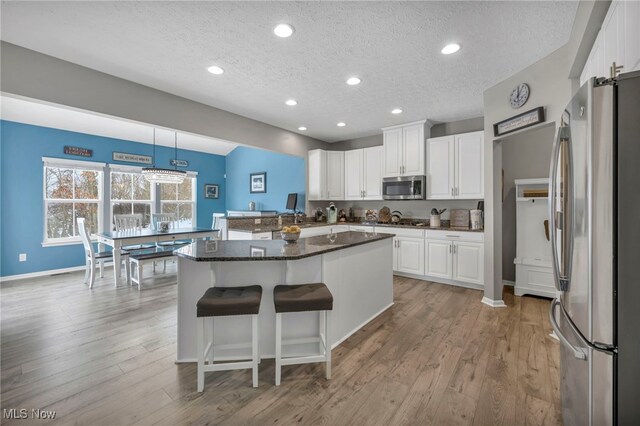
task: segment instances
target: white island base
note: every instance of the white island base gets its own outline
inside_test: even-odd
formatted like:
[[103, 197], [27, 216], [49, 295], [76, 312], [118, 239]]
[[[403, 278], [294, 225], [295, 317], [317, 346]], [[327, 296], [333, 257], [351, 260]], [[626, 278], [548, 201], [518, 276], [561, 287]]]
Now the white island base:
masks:
[[[259, 315], [259, 352], [261, 358], [275, 358], [275, 313], [273, 299], [273, 290], [276, 285], [322, 282], [327, 285], [334, 298], [333, 310], [329, 318], [329, 336], [332, 349], [393, 304], [392, 239], [384, 239], [365, 244], [341, 249], [297, 260], [213, 261], [196, 261], [178, 256], [177, 358], [177, 362], [196, 362], [196, 302], [210, 286], [231, 287], [249, 285], [262, 285], [263, 291]], [[217, 360], [250, 359], [251, 323], [250, 316], [215, 317], [214, 343], [227, 348], [217, 348], [213, 357]], [[283, 314], [283, 339], [318, 337], [319, 317], [317, 311]], [[283, 347], [283, 356], [305, 355], [318, 352], [318, 342]], [[260, 249], [260, 242], [254, 242], [252, 248]]]

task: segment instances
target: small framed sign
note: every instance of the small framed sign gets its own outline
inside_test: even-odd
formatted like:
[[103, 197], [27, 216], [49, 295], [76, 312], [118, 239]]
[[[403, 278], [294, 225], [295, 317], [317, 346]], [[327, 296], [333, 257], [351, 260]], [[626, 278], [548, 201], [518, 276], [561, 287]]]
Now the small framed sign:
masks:
[[250, 251], [251, 257], [265, 257], [266, 255], [266, 248], [262, 247], [252, 246], [250, 246]]
[[80, 147], [70, 146], [64, 146], [64, 154], [65, 154], [84, 157], [92, 157], [93, 153], [94, 152], [90, 149]]
[[493, 125], [494, 131], [494, 136], [500, 136], [538, 124], [545, 121], [544, 112], [544, 107], [539, 107], [523, 113], [497, 123]]
[[112, 159], [115, 161], [144, 164], [151, 165], [153, 162], [153, 158], [150, 156], [141, 155], [137, 154], [125, 153], [117, 152], [113, 152]]
[[260, 173], [254, 173], [250, 174], [250, 193], [267, 193], [267, 172], [262, 172]]
[[219, 197], [219, 185], [215, 184], [205, 184], [205, 198], [212, 199], [218, 199]]
[[186, 160], [175, 159], [171, 159], [170, 161], [170, 165], [172, 166], [181, 167], [187, 167], [189, 166], [189, 162]]

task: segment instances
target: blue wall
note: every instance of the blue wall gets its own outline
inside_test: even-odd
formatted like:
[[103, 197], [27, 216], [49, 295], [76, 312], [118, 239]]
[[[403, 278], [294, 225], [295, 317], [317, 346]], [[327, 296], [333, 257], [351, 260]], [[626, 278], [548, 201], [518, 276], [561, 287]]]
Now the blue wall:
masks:
[[[43, 170], [42, 157], [64, 158], [111, 163], [113, 151], [152, 155], [151, 145], [0, 120], [0, 159], [1, 171], [0, 194], [1, 198], [0, 211], [0, 277], [84, 265], [82, 244], [42, 248], [41, 244], [43, 237]], [[225, 212], [225, 157], [180, 149], [177, 157], [189, 161], [188, 170], [197, 171], [197, 227], [211, 227], [212, 212]], [[88, 159], [63, 154], [63, 145], [79, 146], [93, 150], [93, 157]], [[157, 166], [168, 166], [174, 149], [163, 147], [156, 147]], [[220, 184], [220, 198], [216, 200], [203, 198], [205, 183]], [[27, 253], [27, 262], [18, 262], [18, 253]]]
[[[297, 208], [304, 211], [306, 186], [306, 171], [305, 162], [303, 158], [246, 147], [238, 147], [226, 157], [227, 183], [226, 210], [247, 210], [249, 201], [255, 201], [259, 210], [270, 210], [285, 211], [287, 197], [288, 193], [298, 193]], [[250, 173], [267, 172], [267, 192], [263, 194], [250, 193], [249, 185]]]

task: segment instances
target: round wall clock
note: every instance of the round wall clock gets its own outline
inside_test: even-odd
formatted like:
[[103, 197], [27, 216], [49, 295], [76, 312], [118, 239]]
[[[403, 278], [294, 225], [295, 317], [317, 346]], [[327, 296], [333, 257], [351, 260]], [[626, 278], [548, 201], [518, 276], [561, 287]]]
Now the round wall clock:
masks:
[[509, 99], [511, 107], [515, 109], [522, 107], [527, 101], [530, 94], [530, 90], [529, 86], [525, 83], [521, 83], [513, 90], [511, 94]]

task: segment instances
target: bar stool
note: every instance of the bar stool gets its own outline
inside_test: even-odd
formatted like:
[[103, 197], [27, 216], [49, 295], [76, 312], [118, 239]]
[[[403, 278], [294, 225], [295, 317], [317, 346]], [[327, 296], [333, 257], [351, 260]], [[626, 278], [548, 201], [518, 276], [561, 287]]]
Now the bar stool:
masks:
[[[279, 385], [281, 381], [281, 365], [288, 365], [321, 362], [325, 362], [326, 372], [326, 379], [331, 379], [331, 347], [328, 324], [329, 313], [333, 306], [333, 296], [324, 283], [314, 283], [312, 284], [290, 285], [279, 285], [274, 287], [274, 302], [276, 314], [276, 332], [275, 343], [276, 351], [275, 386]], [[319, 337], [282, 340], [282, 314], [292, 312], [304, 312], [307, 311], [319, 311]], [[321, 346], [321, 354], [296, 357], [282, 358], [282, 345], [309, 343], [318, 342]]]
[[[211, 371], [221, 371], [241, 369], [252, 369], [253, 388], [258, 386], [258, 366], [259, 362], [258, 343], [258, 316], [262, 294], [262, 286], [255, 285], [240, 287], [212, 287], [207, 290], [197, 303], [197, 351], [198, 357], [197, 380], [197, 392], [202, 392], [204, 388], [204, 373]], [[238, 315], [251, 315], [252, 331], [252, 341], [250, 345], [252, 352], [251, 361], [234, 362], [214, 364], [214, 317], [225, 316], [236, 316]], [[208, 318], [210, 322], [211, 332], [205, 348], [205, 322]], [[205, 358], [209, 355], [209, 363], [205, 365]]]

